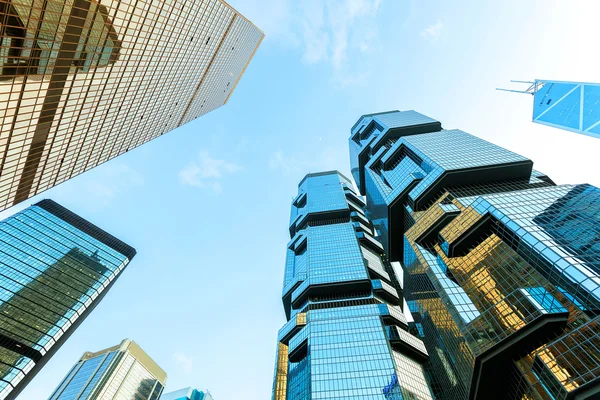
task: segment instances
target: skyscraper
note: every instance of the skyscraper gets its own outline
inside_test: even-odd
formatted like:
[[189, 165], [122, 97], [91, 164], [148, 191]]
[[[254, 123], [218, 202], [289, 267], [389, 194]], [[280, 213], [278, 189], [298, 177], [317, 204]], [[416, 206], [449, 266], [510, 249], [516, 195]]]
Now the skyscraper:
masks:
[[213, 400], [213, 397], [207, 392], [203, 392], [190, 387], [187, 388], [164, 394], [160, 397], [160, 400]]
[[14, 399], [17, 395], [88, 315], [112, 286], [123, 270], [135, 255], [136, 250], [51, 200], [44, 200], [14, 215], [0, 223], [0, 399]]
[[108, 0], [4, 0], [0, 5], [0, 211], [107, 161], [194, 119], [226, 103], [258, 47], [264, 35], [259, 29], [221, 0], [158, 1]]
[[403, 312], [402, 289], [392, 266], [387, 260], [381, 245], [374, 235], [372, 224], [364, 215], [362, 198], [355, 193], [351, 181], [336, 171], [309, 174], [300, 182], [297, 197], [293, 200], [289, 229], [291, 240], [288, 244], [282, 296], [288, 322], [279, 330], [272, 400], [340, 399], [355, 400], [395, 399], [432, 399], [422, 365], [429, 357], [421, 340], [408, 332], [408, 323]]
[[524, 83], [529, 85], [525, 91], [500, 89], [506, 91], [530, 94], [534, 96], [533, 113], [533, 122], [594, 137], [600, 138], [600, 84], [596, 83], [570, 82], [542, 80], [536, 80], [531, 82], [513, 81], [519, 83]]
[[439, 122], [413, 111], [363, 115], [351, 130], [350, 144], [352, 170], [361, 191], [367, 198], [367, 217], [371, 218], [391, 259], [402, 262], [404, 270], [404, 292], [418, 332], [425, 343], [429, 358], [425, 366], [435, 397], [442, 400], [483, 399], [596, 399], [600, 394], [600, 236], [600, 189], [589, 185], [556, 185], [549, 177], [533, 169], [533, 161], [459, 130], [443, 130]]
[[114, 399], [159, 400], [167, 379], [166, 373], [133, 341], [129, 339], [125, 339], [118, 345], [96, 352], [86, 352], [70, 371], [48, 399], [51, 400], [93, 400]]

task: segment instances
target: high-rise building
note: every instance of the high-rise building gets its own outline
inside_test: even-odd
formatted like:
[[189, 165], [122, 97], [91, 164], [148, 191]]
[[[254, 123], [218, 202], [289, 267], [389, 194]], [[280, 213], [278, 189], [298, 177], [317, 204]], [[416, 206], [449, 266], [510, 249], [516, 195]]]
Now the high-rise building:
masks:
[[221, 0], [154, 1], [148, 0], [3, 0], [0, 4], [0, 204], [0, 211], [107, 161], [223, 105], [227, 102], [264, 36], [259, 29]]
[[391, 260], [401, 262], [404, 269], [404, 292], [414, 320], [414, 329], [424, 341], [429, 357], [425, 367], [435, 397], [440, 400], [600, 399], [600, 189], [589, 185], [557, 185], [547, 176], [533, 169], [533, 161], [459, 130], [443, 130], [439, 122], [413, 111], [363, 115], [352, 128], [350, 140], [352, 170], [362, 194], [366, 195], [367, 218], [371, 219]]
[[89, 314], [105, 295], [134, 256], [136, 250], [51, 200], [44, 200], [0, 222], [0, 399], [14, 399], [25, 386]]
[[590, 136], [600, 138], [600, 84], [596, 83], [572, 82], [541, 80], [533, 81], [512, 81], [529, 85], [525, 90], [515, 90], [497, 89], [511, 92], [531, 94], [534, 98], [533, 111], [533, 122]]
[[421, 340], [408, 332], [408, 323], [403, 312], [402, 288], [392, 265], [388, 262], [380, 243], [374, 236], [373, 226], [364, 213], [364, 200], [355, 192], [351, 181], [336, 171], [308, 174], [299, 184], [298, 194], [293, 201], [289, 229], [291, 240], [288, 244], [282, 298], [288, 322], [279, 330], [272, 400], [343, 399], [349, 400], [402, 399], [432, 399], [422, 364], [428, 359], [428, 354]]
[[193, 388], [189, 387], [190, 388], [181, 389], [176, 391], [163, 394], [160, 398], [160, 400], [213, 400], [213, 397], [207, 392], [203, 392]]
[[133, 340], [125, 339], [118, 345], [96, 352], [86, 352], [70, 371], [48, 399], [51, 400], [105, 400], [114, 399], [159, 400], [167, 379], [165, 371], [146, 353]]

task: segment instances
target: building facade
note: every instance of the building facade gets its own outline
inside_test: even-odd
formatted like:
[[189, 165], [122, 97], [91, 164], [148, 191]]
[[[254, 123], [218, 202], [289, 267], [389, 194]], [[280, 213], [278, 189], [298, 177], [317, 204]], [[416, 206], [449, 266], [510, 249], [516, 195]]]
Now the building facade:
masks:
[[44, 200], [0, 222], [0, 399], [14, 399], [25, 386], [95, 307], [108, 291], [134, 256], [136, 250], [51, 200]]
[[413, 111], [363, 115], [351, 129], [350, 148], [352, 169], [361, 193], [367, 196], [367, 217], [371, 219], [391, 260], [401, 262], [404, 270], [404, 292], [414, 320], [414, 330], [424, 341], [429, 357], [425, 367], [435, 398], [452, 400], [473, 399], [600, 399], [600, 254], [600, 189], [589, 185], [557, 185], [547, 176], [533, 169], [532, 161], [460, 130], [444, 130], [439, 122]]
[[111, 399], [134, 400], [159, 400], [167, 379], [166, 373], [133, 341], [129, 339], [125, 339], [118, 345], [96, 352], [86, 352], [74, 366], [48, 399], [51, 400], [90, 400]]
[[499, 89], [505, 91], [531, 94], [534, 98], [532, 122], [595, 137], [600, 139], [600, 83], [594, 83], [541, 80], [536, 80], [531, 82], [513, 81], [528, 84], [528, 88], [524, 91]]
[[176, 391], [163, 394], [160, 398], [160, 400], [213, 400], [213, 397], [207, 392], [203, 392], [193, 388], [189, 387], [190, 388], [181, 389]]
[[0, 3], [0, 211], [69, 179], [186, 123], [226, 103], [258, 47], [264, 35], [259, 29], [221, 0], [160, 1], [152, 0], [7, 0]]
[[387, 259], [380, 243], [374, 236], [373, 225], [364, 213], [364, 200], [355, 192], [351, 181], [336, 171], [308, 174], [299, 184], [298, 194], [293, 201], [289, 229], [291, 240], [288, 244], [282, 296], [287, 322], [279, 331], [272, 399], [278, 400], [337, 399], [357, 400], [394, 399], [433, 399], [422, 366], [429, 356], [421, 340], [408, 332], [408, 323], [403, 312], [402, 288], [394, 269]]

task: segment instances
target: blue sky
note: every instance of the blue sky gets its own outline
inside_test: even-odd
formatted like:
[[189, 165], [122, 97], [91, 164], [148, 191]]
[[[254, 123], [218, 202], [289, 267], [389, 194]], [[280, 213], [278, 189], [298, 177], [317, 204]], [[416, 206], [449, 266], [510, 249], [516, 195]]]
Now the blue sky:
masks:
[[229, 0], [232, 5], [263, 29], [267, 36], [228, 104], [220, 109], [3, 213], [7, 216], [40, 199], [50, 197], [134, 246], [139, 252], [109, 294], [25, 390], [18, 400], [45, 400], [82, 353], [114, 345], [127, 336], [138, 342], [168, 373], [167, 391], [189, 386], [210, 390], [215, 399], [264, 400], [270, 398], [277, 331], [285, 321], [280, 299], [290, 202], [296, 193], [298, 181], [307, 173], [333, 168], [349, 174], [348, 138], [350, 128], [361, 114], [396, 109], [413, 109], [442, 121], [444, 128], [459, 128], [533, 159], [536, 167], [560, 183], [589, 183], [600, 186], [598, 167], [600, 140], [531, 123], [532, 97], [495, 91], [496, 87], [508, 87], [510, 79], [549, 79], [600, 82], [596, 27], [599, 8], [595, 1], [506, 0], [501, 2], [464, 1], [336, 0]]

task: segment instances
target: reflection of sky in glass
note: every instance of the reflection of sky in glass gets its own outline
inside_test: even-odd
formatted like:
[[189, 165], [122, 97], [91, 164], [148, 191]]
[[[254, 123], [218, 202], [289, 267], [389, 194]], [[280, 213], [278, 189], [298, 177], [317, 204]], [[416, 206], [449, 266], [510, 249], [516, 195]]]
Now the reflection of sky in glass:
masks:
[[[53, 214], [39, 205], [35, 205], [0, 222], [0, 322], [2, 336], [14, 341], [21, 351], [15, 351], [5, 341], [0, 343], [0, 378], [15, 387], [42, 357], [70, 330], [75, 323], [129, 262], [126, 256]], [[11, 388], [6, 385], [0, 385], [0, 399]]]
[[[432, 399], [421, 362], [402, 354], [402, 349], [390, 347], [392, 323], [396, 335], [394, 339], [426, 352], [421, 341], [406, 331], [407, 325], [389, 265], [382, 260], [380, 243], [373, 237], [369, 221], [363, 214], [363, 201], [353, 190], [349, 180], [333, 171], [308, 175], [299, 185], [298, 194], [292, 202], [290, 234], [292, 238], [287, 247], [283, 295], [288, 322], [278, 332], [279, 351], [285, 351], [285, 357], [277, 361], [273, 399], [279, 400], [359, 398], [397, 400], [405, 398]], [[385, 325], [381, 317], [388, 317]], [[390, 378], [397, 375], [393, 383]]]
[[538, 80], [538, 90], [535, 94], [533, 116], [533, 121], [539, 123], [600, 137], [600, 85], [571, 82], [549, 82], [543, 83]]
[[[429, 125], [430, 131], [436, 131], [441, 129], [439, 122], [427, 116], [421, 114], [412, 110], [406, 111], [393, 111], [382, 113], [365, 115], [360, 118], [351, 130], [351, 136], [349, 142], [352, 174], [359, 188], [362, 192], [366, 188], [362, 188], [364, 176], [364, 163], [368, 162], [369, 157], [359, 160], [361, 152], [365, 157], [367, 153], [371, 155], [376, 153], [383, 147], [389, 147], [390, 144], [397, 139], [397, 135], [390, 135], [390, 132], [403, 128], [415, 127], [421, 125]], [[438, 126], [434, 126], [437, 122]]]
[[[438, 283], [439, 295], [444, 297], [445, 301], [448, 306], [452, 305], [458, 314], [465, 323], [469, 323], [481, 315], [462, 287], [447, 277], [448, 268], [441, 257], [432, 253], [418, 244], [415, 244], [415, 248], [419, 251], [430, 269], [430, 273], [434, 275], [433, 279]], [[405, 264], [409, 265], [417, 261], [416, 254], [410, 245], [407, 239], [404, 239], [405, 253]]]

